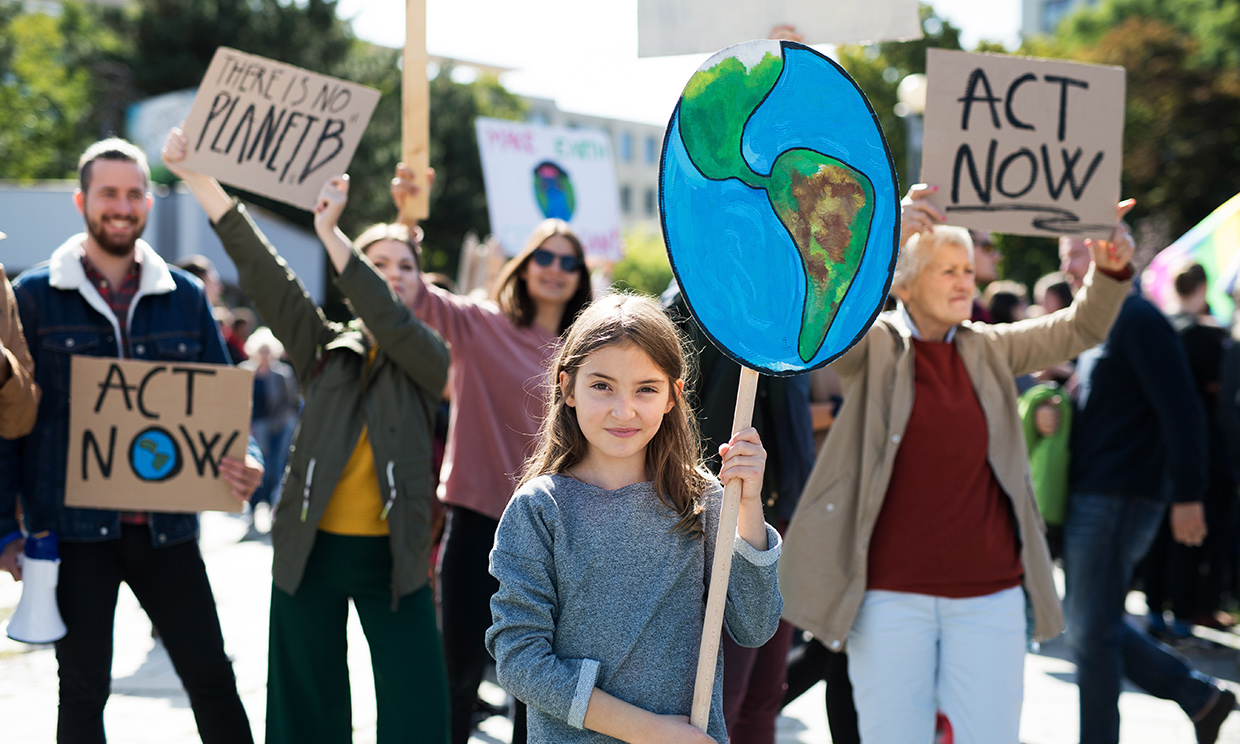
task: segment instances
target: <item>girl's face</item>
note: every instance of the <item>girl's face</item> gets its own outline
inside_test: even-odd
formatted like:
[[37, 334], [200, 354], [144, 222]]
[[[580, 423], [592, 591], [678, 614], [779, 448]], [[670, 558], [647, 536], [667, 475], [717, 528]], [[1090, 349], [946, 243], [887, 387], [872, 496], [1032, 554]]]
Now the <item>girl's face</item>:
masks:
[[657, 366], [646, 352], [632, 344], [604, 346], [590, 354], [579, 368], [573, 381], [566, 372], [561, 372], [560, 385], [567, 405], [575, 409], [578, 423], [590, 447], [585, 459], [589, 465], [610, 468], [640, 468], [639, 480], [645, 480], [645, 449], [658, 430], [665, 414], [671, 411], [683, 386], [683, 380], [673, 381]]
[[375, 242], [366, 248], [365, 255], [386, 279], [394, 292], [404, 305], [411, 307], [416, 296], [416, 283], [418, 279], [418, 269], [412, 249], [404, 242], [388, 239]]
[[[575, 267], [580, 260], [570, 240], [562, 235], [557, 234], [549, 236], [527, 261], [519, 273], [519, 277], [525, 280], [530, 296], [536, 304], [566, 304], [577, 290], [580, 279], [579, 271]], [[575, 266], [572, 270], [565, 270], [564, 265], [566, 260]]]

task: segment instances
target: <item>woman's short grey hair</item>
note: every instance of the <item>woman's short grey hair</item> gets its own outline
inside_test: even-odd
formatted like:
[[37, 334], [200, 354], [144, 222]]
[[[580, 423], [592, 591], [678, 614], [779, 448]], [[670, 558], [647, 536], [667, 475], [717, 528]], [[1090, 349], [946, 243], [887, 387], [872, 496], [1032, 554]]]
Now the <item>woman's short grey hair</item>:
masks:
[[900, 250], [892, 281], [892, 289], [905, 286], [913, 282], [920, 274], [937, 248], [943, 245], [957, 245], [966, 248], [971, 262], [973, 259], [973, 243], [968, 230], [961, 227], [942, 225], [936, 225], [931, 228], [913, 235]]

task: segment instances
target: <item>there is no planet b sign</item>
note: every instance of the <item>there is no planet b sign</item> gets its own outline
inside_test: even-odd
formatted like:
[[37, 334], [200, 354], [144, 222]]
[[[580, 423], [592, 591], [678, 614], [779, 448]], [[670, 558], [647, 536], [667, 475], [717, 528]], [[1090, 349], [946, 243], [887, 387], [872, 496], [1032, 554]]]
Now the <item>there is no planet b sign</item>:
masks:
[[690, 309], [717, 346], [737, 362], [769, 375], [791, 375], [825, 365], [845, 352], [867, 331], [886, 299], [897, 255], [900, 208], [894, 163], [874, 111], [856, 84], [836, 63], [807, 46], [787, 41], [757, 40], [728, 47], [708, 59], [690, 79], [669, 123], [662, 157], [660, 183], [662, 225], [671, 265]]

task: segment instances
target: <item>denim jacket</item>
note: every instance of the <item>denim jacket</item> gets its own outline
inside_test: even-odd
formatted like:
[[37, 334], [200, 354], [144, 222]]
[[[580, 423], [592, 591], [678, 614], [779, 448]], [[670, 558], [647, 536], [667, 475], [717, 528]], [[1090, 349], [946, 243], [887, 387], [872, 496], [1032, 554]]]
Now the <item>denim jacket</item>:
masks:
[[[12, 441], [0, 440], [0, 536], [17, 529], [15, 499], [20, 494], [26, 531], [54, 530], [64, 541], [101, 541], [120, 538], [120, 511], [73, 508], [64, 505], [68, 436], [70, 369], [72, 355], [228, 364], [229, 359], [200, 281], [169, 265], [144, 241], [139, 241], [134, 252], [142, 265], [140, 287], [130, 306], [128, 354], [121, 355], [120, 325], [110, 308], [86, 276], [80, 259], [84, 233], [68, 239], [46, 262], [20, 275], [13, 287], [28, 344], [35, 363], [35, 377], [43, 392], [35, 427], [27, 437]], [[194, 539], [198, 528], [197, 514], [151, 513], [150, 518], [152, 541], [156, 547]]]

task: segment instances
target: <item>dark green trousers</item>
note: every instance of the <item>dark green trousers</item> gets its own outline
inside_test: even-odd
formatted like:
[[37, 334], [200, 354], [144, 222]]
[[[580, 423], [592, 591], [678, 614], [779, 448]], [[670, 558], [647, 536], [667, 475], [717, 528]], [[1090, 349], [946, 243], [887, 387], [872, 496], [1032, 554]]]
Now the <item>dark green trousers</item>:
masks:
[[449, 737], [449, 707], [445, 668], [430, 586], [401, 598], [394, 612], [390, 586], [392, 566], [389, 538], [348, 536], [319, 532], [300, 587], [292, 596], [273, 586], [271, 604], [266, 744], [348, 744], [353, 738], [346, 632], [349, 599], [353, 601], [370, 648], [377, 699], [377, 744], [422, 743], [446, 744]]

